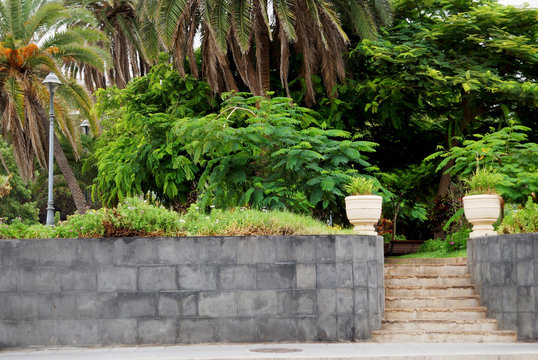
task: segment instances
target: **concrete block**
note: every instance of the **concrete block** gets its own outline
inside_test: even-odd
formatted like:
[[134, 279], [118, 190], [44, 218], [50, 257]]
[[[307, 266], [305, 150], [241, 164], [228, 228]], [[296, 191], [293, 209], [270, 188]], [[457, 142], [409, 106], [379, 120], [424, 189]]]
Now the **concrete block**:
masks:
[[381, 318], [380, 314], [374, 314], [369, 317], [368, 322], [370, 332], [372, 331], [381, 329]]
[[[91, 293], [80, 292], [78, 295], [78, 317], [81, 319], [109, 319], [117, 317], [117, 294], [109, 292], [105, 293], [99, 293], [89, 292]], [[125, 309], [124, 317], [129, 317], [128, 309]]]
[[297, 288], [302, 289], [315, 289], [317, 281], [316, 272], [316, 264], [296, 264], [296, 274]]
[[62, 293], [55, 294], [43, 294], [39, 296], [38, 303], [38, 318], [46, 320], [51, 319], [77, 319], [78, 317], [77, 295], [69, 295]]
[[58, 325], [56, 320], [35, 320], [33, 321], [27, 321], [19, 322], [17, 332], [18, 342], [18, 346], [34, 346], [38, 345], [43, 346], [54, 346], [58, 344]]
[[183, 290], [213, 290], [217, 289], [217, 267], [213, 266], [193, 265], [185, 265], [181, 266], [178, 266], [178, 280], [179, 288]]
[[0, 292], [15, 292], [17, 289], [17, 274], [18, 272], [16, 268], [6, 268], [0, 267]]
[[332, 316], [322, 315], [324, 316], [319, 315], [317, 322], [317, 336], [316, 341], [333, 341], [337, 340], [337, 325], [336, 316]]
[[353, 287], [353, 264], [349, 263], [336, 263], [336, 286], [339, 287]]
[[83, 267], [85, 268], [71, 267], [69, 268], [63, 268], [59, 271], [60, 283], [60, 287], [62, 291], [97, 291], [97, 274], [95, 268]]
[[[508, 261], [510, 262], [516, 258], [516, 245], [515, 241], [500, 241], [500, 245], [501, 261], [506, 262], [504, 261]], [[476, 254], [478, 257], [479, 253], [478, 248], [476, 251], [478, 252]]]
[[369, 315], [376, 314], [379, 312], [379, 308], [378, 297], [377, 289], [373, 288], [368, 288], [368, 311]]
[[487, 259], [491, 262], [499, 261], [501, 260], [501, 256], [500, 239], [498, 238], [490, 238], [488, 242], [488, 253], [489, 259]]
[[333, 264], [316, 264], [316, 280], [318, 289], [325, 288], [336, 288], [336, 264], [332, 263]]
[[502, 286], [504, 283], [503, 268], [502, 263], [498, 262], [491, 262], [489, 267], [490, 273], [490, 285], [493, 286]]
[[161, 292], [158, 296], [158, 314], [162, 317], [173, 317], [198, 316], [198, 292], [181, 292], [165, 293]]
[[75, 265], [77, 250], [78, 241], [75, 239], [37, 239], [31, 245], [38, 254], [38, 260], [40, 265]]
[[19, 322], [14, 320], [0, 320], [0, 348], [9, 347], [14, 347], [21, 346], [21, 338], [19, 335]]
[[503, 290], [502, 294], [503, 300], [503, 312], [516, 312], [517, 310], [517, 289], [514, 285], [509, 287], [504, 287]]
[[369, 340], [371, 337], [371, 332], [366, 314], [356, 314], [354, 317], [355, 328], [355, 332], [356, 340]]
[[158, 249], [157, 242], [150, 238], [125, 238], [121, 239], [116, 239], [114, 242], [113, 256], [115, 265], [150, 265], [159, 263]]
[[217, 319], [198, 319], [194, 320], [181, 320], [179, 323], [179, 333], [178, 342], [188, 344], [199, 343], [216, 342], [218, 338], [217, 337], [218, 322]]
[[255, 342], [257, 339], [257, 324], [255, 319], [243, 318], [220, 318], [218, 320], [217, 337], [218, 341], [227, 342]]
[[336, 289], [317, 289], [317, 313], [319, 316], [323, 316], [336, 313]]
[[138, 293], [121, 293], [117, 295], [117, 318], [153, 318], [156, 314], [156, 294]]
[[137, 274], [138, 270], [136, 267], [114, 266], [106, 266], [98, 269], [97, 276], [97, 289], [99, 292], [112, 291], [137, 291]]
[[178, 289], [176, 278], [176, 268], [173, 266], [144, 266], [138, 268], [138, 290], [143, 291], [153, 291], [174, 290]]
[[294, 236], [289, 238], [292, 242], [293, 252], [293, 259], [298, 263], [316, 263], [316, 243], [315, 236]]
[[518, 311], [517, 330], [518, 340], [523, 341], [531, 341], [536, 340], [535, 327], [535, 312], [524, 312]]
[[253, 237], [239, 238], [237, 241], [237, 264], [252, 264], [273, 263], [276, 261], [275, 244], [274, 237], [268, 236], [262, 236], [258, 237]]
[[178, 333], [175, 319], [140, 319], [138, 322], [138, 340], [140, 344], [172, 344], [177, 343], [177, 337]]
[[367, 265], [367, 277], [368, 275], [367, 283], [369, 288], [376, 288], [378, 285], [378, 278], [377, 263], [373, 262], [368, 262]]
[[517, 312], [503, 312], [502, 315], [502, 326], [503, 330], [517, 330], [517, 323], [518, 319]]
[[158, 244], [157, 251], [158, 264], [167, 265], [176, 265], [181, 264], [180, 260], [181, 256], [181, 252], [185, 250], [183, 245], [189, 242], [187, 241], [182, 241], [186, 239], [170, 238], [161, 238]]
[[519, 313], [528, 312], [536, 312], [534, 296], [534, 287], [530, 286], [517, 286], [517, 310]]
[[282, 290], [277, 292], [277, 313], [281, 315], [312, 315], [316, 314], [316, 290]]
[[237, 257], [237, 238], [233, 237], [219, 237], [217, 238], [209, 238], [201, 244], [201, 252], [207, 255], [207, 264], [232, 264], [236, 263]]
[[360, 235], [362, 236], [357, 236], [357, 237], [353, 242], [353, 262], [356, 263], [360, 263], [364, 262], [364, 263], [368, 261], [368, 236], [364, 236]]
[[291, 341], [297, 339], [297, 323], [296, 319], [290, 318], [276, 318], [272, 317], [258, 320], [258, 327], [257, 331], [258, 335], [258, 341], [272, 341], [270, 342], [279, 341]]
[[336, 255], [335, 240], [334, 236], [327, 235], [325, 236], [318, 236], [315, 238], [316, 246], [316, 263], [334, 263], [336, 260]]
[[295, 264], [257, 264], [257, 289], [279, 289], [296, 288], [296, 273]]
[[[517, 241], [516, 244], [517, 248], [516, 257], [517, 260], [533, 260], [534, 251], [532, 242], [529, 238], [525, 236], [521, 236]], [[525, 234], [519, 234], [522, 235], [527, 235]]]
[[35, 241], [31, 240], [25, 240], [20, 242], [20, 243], [17, 247], [17, 251], [16, 253], [18, 257], [17, 266], [30, 266], [32, 267], [38, 265], [38, 254], [39, 252], [35, 245]]
[[334, 235], [335, 241], [335, 258], [337, 263], [352, 262], [353, 260], [353, 247], [354, 235]]
[[26, 267], [20, 267], [18, 274], [18, 291], [23, 292], [56, 292], [60, 290], [60, 279], [55, 267], [49, 267], [37, 266], [32, 268]]
[[279, 236], [274, 238], [275, 247], [274, 249], [276, 256], [275, 262], [295, 262], [293, 238], [289, 236]]
[[297, 318], [297, 341], [315, 341], [317, 338], [317, 316], [307, 316]]
[[337, 323], [337, 341], [354, 341], [355, 335], [355, 330], [354, 317], [351, 315], [339, 315], [336, 317]]
[[256, 275], [256, 266], [252, 265], [229, 265], [220, 267], [218, 279], [218, 288], [221, 289], [228, 290], [228, 289], [232, 290], [256, 289], [257, 276]]
[[255, 291], [237, 291], [238, 315], [241, 316], [248, 316], [271, 315], [276, 314], [277, 308], [277, 294], [276, 290], [259, 290]]
[[527, 261], [523, 260], [518, 261], [516, 266], [517, 280], [517, 286], [527, 286], [534, 285], [534, 261], [532, 260]]
[[490, 276], [490, 263], [488, 262], [482, 262], [480, 265], [481, 280], [481, 284], [484, 286], [489, 286], [491, 281]]
[[14, 267], [18, 265], [20, 256], [19, 249], [23, 244], [19, 240], [2, 240], [0, 243], [0, 267]]
[[377, 261], [379, 248], [378, 247], [377, 237], [375, 236], [368, 236], [367, 260], [369, 262], [373, 262]]
[[360, 315], [365, 317], [368, 312], [368, 288], [363, 287], [361, 288], [355, 288], [354, 291], [354, 314]]
[[354, 263], [353, 266], [353, 283], [355, 287], [364, 287], [368, 286], [368, 268], [367, 263]]
[[218, 291], [213, 292], [199, 292], [198, 310], [199, 316], [206, 317], [216, 317], [237, 316], [238, 310], [238, 305], [235, 291]]
[[75, 264], [82, 266], [105, 266], [114, 264], [114, 246], [115, 238], [98, 238], [96, 239], [85, 239], [82, 241], [78, 241], [76, 259]]
[[35, 294], [5, 293], [0, 295], [0, 319], [7, 320], [38, 320], [39, 296]]
[[91, 345], [97, 344], [97, 340], [98, 320], [58, 320], [58, 345], [74, 346]]
[[503, 295], [502, 287], [496, 287], [485, 287], [483, 290], [483, 295], [481, 298], [481, 304], [487, 307], [487, 310], [493, 312], [503, 312], [503, 300], [502, 293]]
[[[505, 262], [507, 263], [502, 263], [502, 268], [504, 283], [505, 286], [510, 286], [517, 285], [517, 277], [516, 266], [514, 263], [510, 262]], [[501, 241], [501, 247], [503, 243]]]
[[98, 344], [107, 345], [134, 345], [138, 344], [138, 323], [136, 319], [102, 319], [98, 321]]
[[349, 314], [349, 315], [353, 314], [354, 299], [353, 292], [353, 288], [336, 288], [336, 312], [339, 314]]

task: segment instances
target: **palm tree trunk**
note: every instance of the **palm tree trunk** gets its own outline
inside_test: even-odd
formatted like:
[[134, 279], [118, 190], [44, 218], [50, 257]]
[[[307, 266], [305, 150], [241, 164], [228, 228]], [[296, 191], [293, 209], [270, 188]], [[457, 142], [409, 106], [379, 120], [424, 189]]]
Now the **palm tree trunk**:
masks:
[[[54, 157], [59, 168], [70, 190], [77, 210], [83, 213], [86, 209], [86, 203], [84, 195], [76, 178], [71, 168], [63, 150], [61, 147], [56, 134], [54, 134]], [[38, 112], [38, 116], [41, 121], [46, 132], [47, 138], [49, 135], [49, 120], [44, 110], [38, 102], [33, 102]]]

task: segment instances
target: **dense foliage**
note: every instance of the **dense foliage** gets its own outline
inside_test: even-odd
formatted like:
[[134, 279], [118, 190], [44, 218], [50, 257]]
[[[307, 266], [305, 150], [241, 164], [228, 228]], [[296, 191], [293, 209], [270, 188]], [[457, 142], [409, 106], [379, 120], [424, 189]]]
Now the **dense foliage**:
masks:
[[113, 125], [99, 140], [94, 159], [99, 172], [94, 189], [108, 204], [129, 196], [151, 193], [153, 197], [169, 205], [183, 206], [193, 198], [199, 198], [203, 207], [213, 205], [222, 208], [248, 205], [257, 208], [277, 208], [303, 212], [316, 207], [321, 211], [329, 208], [338, 209], [343, 200], [342, 188], [357, 171], [352, 168], [364, 168], [369, 166], [364, 153], [374, 151], [375, 143], [355, 139], [345, 131], [327, 129], [320, 125], [318, 113], [296, 105], [288, 98], [272, 98], [254, 97], [241, 93], [226, 95], [220, 109], [212, 112], [211, 105], [215, 104], [205, 83], [182, 77], [168, 65], [157, 65], [148, 76], [132, 81], [124, 91], [114, 88], [98, 93], [98, 107]]
[[534, 203], [532, 198], [530, 196], [524, 206], [517, 209], [510, 211], [504, 218], [497, 230], [500, 233], [506, 234], [515, 233], [527, 233], [538, 232], [538, 204]]

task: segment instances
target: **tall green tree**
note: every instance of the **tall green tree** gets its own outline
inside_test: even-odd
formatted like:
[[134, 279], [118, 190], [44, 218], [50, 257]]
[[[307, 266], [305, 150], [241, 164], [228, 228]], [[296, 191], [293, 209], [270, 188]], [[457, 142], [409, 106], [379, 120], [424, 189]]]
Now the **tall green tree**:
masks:
[[[67, 8], [59, 2], [51, 2], [44, 0], [0, 0], [0, 124], [3, 135], [12, 143], [19, 172], [23, 179], [31, 179], [35, 174], [34, 169], [35, 159], [42, 168], [47, 168], [47, 143], [49, 94], [42, 81], [49, 71], [55, 72], [64, 84], [58, 88], [55, 99], [56, 127], [70, 142], [77, 156], [79, 151], [79, 125], [71, 121], [70, 110], [75, 109], [92, 122], [95, 131], [95, 117], [91, 112], [92, 103], [85, 89], [77, 83], [75, 79], [63, 75], [62, 68], [70, 66], [74, 62], [86, 64], [102, 72], [104, 71], [104, 60], [109, 58], [105, 52], [93, 44], [107, 40], [101, 32], [93, 29], [95, 24], [93, 14], [81, 8]], [[54, 157], [71, 190], [76, 207], [81, 210], [85, 208], [85, 202], [83, 194], [55, 135]]]
[[[395, 6], [396, 21], [394, 27], [384, 31], [379, 41], [363, 40], [352, 53], [352, 59], [365, 70], [361, 73], [365, 78], [354, 83], [356, 93], [368, 100], [364, 109], [373, 116], [387, 120], [397, 127], [403, 123], [417, 120], [441, 130], [444, 138], [442, 142], [447, 149], [457, 145], [456, 136], [474, 132], [484, 121], [502, 122], [514, 117], [525, 124], [529, 112], [535, 111], [538, 104], [538, 11], [534, 9], [503, 6], [491, 1], [476, 2], [468, 0], [449, 1], [445, 0], [423, 1], [397, 0]], [[447, 192], [451, 176], [445, 171], [454, 164], [450, 162], [445, 164], [437, 193], [442, 194]]]

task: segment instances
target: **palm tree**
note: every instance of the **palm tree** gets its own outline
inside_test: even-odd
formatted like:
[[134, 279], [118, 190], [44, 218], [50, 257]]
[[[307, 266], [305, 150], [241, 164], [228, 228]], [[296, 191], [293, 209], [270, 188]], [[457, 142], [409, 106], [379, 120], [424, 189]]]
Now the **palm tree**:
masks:
[[146, 17], [154, 23], [163, 46], [175, 55], [180, 72], [184, 73], [183, 60], [188, 56], [191, 73], [197, 77], [197, 69], [194, 54], [194, 39], [200, 27], [202, 34], [202, 73], [215, 92], [238, 89], [233, 70], [238, 72], [240, 80], [256, 95], [264, 95], [269, 89], [271, 54], [277, 62], [282, 86], [289, 96], [288, 79], [290, 45], [294, 46], [294, 51], [302, 55], [302, 64], [301, 74], [304, 79], [307, 104], [315, 103], [312, 75], [320, 72], [328, 92], [332, 96], [337, 80], [345, 78], [344, 55], [348, 38], [341, 25], [342, 17], [359, 36], [370, 38], [375, 37], [378, 24], [389, 24], [392, 16], [389, 0], [353, 0], [349, 1], [311, 0], [140, 0]]
[[[13, 144], [16, 161], [21, 177], [26, 180], [33, 178], [35, 174], [34, 167], [35, 159], [42, 168], [46, 168], [48, 117], [46, 110], [50, 99], [42, 80], [49, 71], [55, 72], [64, 84], [57, 91], [58, 95], [55, 99], [56, 124], [59, 131], [65, 136], [72, 146], [76, 157], [80, 148], [80, 138], [77, 123], [72, 122], [71, 109], [75, 109], [92, 123], [92, 131], [97, 132], [95, 118], [91, 111], [91, 101], [86, 90], [73, 79], [62, 74], [61, 69], [72, 67], [74, 63], [83, 64], [104, 73], [103, 59], [108, 59], [107, 53], [93, 44], [106, 41], [106, 36], [92, 27], [95, 21], [91, 13], [79, 7], [67, 9], [61, 3], [42, 0], [0, 0], [0, 125], [3, 135]], [[83, 194], [55, 134], [54, 157], [71, 191], [77, 210], [83, 210], [86, 204]]]

